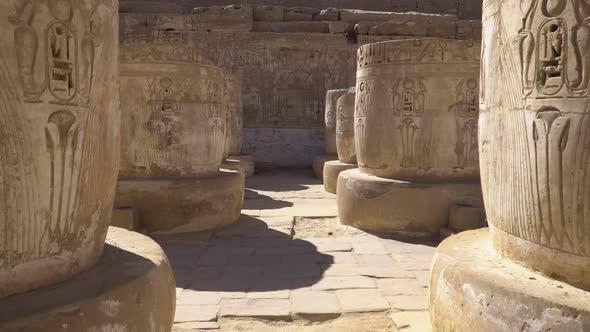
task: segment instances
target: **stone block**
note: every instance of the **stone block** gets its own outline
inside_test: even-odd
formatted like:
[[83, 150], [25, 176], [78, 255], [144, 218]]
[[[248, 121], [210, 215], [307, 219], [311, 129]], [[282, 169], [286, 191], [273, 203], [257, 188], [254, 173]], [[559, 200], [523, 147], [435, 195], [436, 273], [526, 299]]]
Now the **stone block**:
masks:
[[370, 278], [362, 276], [327, 276], [311, 287], [313, 291], [323, 291], [345, 289], [375, 288], [375, 282]]
[[336, 318], [341, 315], [340, 307], [337, 296], [333, 293], [318, 291], [296, 291], [292, 293], [291, 300], [292, 305], [291, 310], [292, 314], [297, 317], [312, 321], [324, 321]]
[[[492, 246], [492, 237], [488, 229], [462, 232], [446, 240], [438, 248], [430, 279], [430, 312], [433, 326], [436, 331], [454, 330], [459, 331], [514, 331], [528, 329], [532, 326], [541, 331], [590, 331], [590, 293], [567, 283], [553, 279], [542, 273], [515, 263], [510, 259], [500, 257]], [[506, 308], [518, 308], [518, 310], [506, 310]]]
[[253, 32], [264, 32], [287, 33], [329, 33], [329, 22], [317, 22], [319, 21], [311, 22], [302, 22], [299, 21], [295, 22], [253, 22]]
[[391, 317], [395, 325], [400, 332], [431, 332], [433, 331], [431, 323], [430, 316], [428, 311], [407, 311], [405, 312], [396, 312], [391, 314]]
[[176, 3], [157, 1], [131, 1], [127, 0], [125, 1], [120, 1], [119, 12], [122, 13], [136, 13], [153, 14], [176, 13], [184, 13], [184, 7]]
[[258, 6], [253, 8], [253, 17], [254, 21], [278, 22], [284, 21], [284, 8], [279, 6], [274, 6], [267, 5], [263, 6]]
[[331, 21], [330, 23], [329, 21], [329, 27], [330, 33], [335, 34], [342, 34], [347, 33], [354, 30], [354, 24], [350, 22], [335, 21]]
[[151, 232], [179, 232], [198, 231], [218, 228], [232, 223], [238, 220], [241, 210], [244, 190], [242, 178], [238, 172], [230, 171], [220, 171], [211, 175], [199, 177], [177, 178], [154, 178], [120, 179], [117, 188], [115, 206], [132, 206], [141, 210], [141, 225]]
[[353, 164], [343, 163], [336, 160], [325, 162], [323, 170], [323, 177], [324, 187], [326, 191], [335, 194], [337, 193], [337, 189], [338, 177], [340, 173], [344, 171], [353, 169], [358, 168], [358, 164]]
[[147, 22], [147, 26], [151, 29], [162, 30], [192, 30], [192, 22], [191, 15], [178, 14], [174, 15], [170, 14], [160, 14], [158, 15], [146, 15]]
[[319, 13], [314, 15], [313, 19], [315, 20], [322, 21], [339, 21], [340, 19], [340, 10], [335, 8], [327, 8], [329, 9], [324, 9]]
[[408, 20], [397, 20], [395, 21], [391, 21], [379, 24], [370, 28], [367, 34], [374, 35], [402, 36], [427, 36], [428, 32], [428, 21]]
[[381, 279], [376, 281], [378, 287], [382, 292], [384, 294], [388, 296], [413, 295], [426, 296], [428, 291], [426, 287], [421, 286], [415, 278], [389, 278], [387, 279]]
[[387, 298], [392, 308], [399, 310], [406, 311], [415, 311], [428, 310], [429, 305], [428, 302], [428, 295], [398, 295], [396, 296], [388, 296]]
[[481, 40], [482, 36], [482, 22], [478, 20], [459, 20], [457, 22], [456, 39], [468, 39]]
[[128, 207], [120, 207], [118, 208], [114, 208], [112, 214], [112, 221], [110, 225], [111, 226], [122, 228], [131, 231], [136, 231], [139, 227], [139, 213], [136, 208]]
[[287, 299], [228, 299], [221, 302], [219, 317], [240, 317], [257, 318], [271, 320], [280, 320], [287, 321], [291, 320], [290, 311], [290, 301]]
[[356, 34], [363, 35], [368, 35], [371, 28], [372, 28], [382, 23], [378, 22], [375, 22], [363, 21], [364, 22], [359, 22], [354, 25], [354, 30]]
[[226, 7], [219, 6], [203, 7], [197, 7], [192, 10], [192, 29], [195, 31], [240, 31], [245, 32], [252, 31], [253, 15], [252, 7], [248, 5], [231, 5]]
[[336, 291], [336, 296], [337, 296], [343, 313], [379, 312], [390, 310], [390, 305], [386, 299], [378, 290], [372, 289], [354, 289], [350, 290], [340, 290]]
[[77, 275], [61, 283], [0, 299], [0, 330], [4, 332], [33, 331], [63, 331], [65, 326], [70, 331], [110, 331], [114, 330], [129, 331], [169, 331], [173, 323], [175, 308], [175, 280], [166, 256], [159, 245], [148, 237], [116, 227], [109, 227], [104, 251], [98, 262], [88, 270]]
[[176, 311], [174, 321], [176, 323], [193, 322], [197, 321], [202, 322], [208, 322], [217, 320], [218, 313], [219, 309], [219, 305], [180, 305], [176, 307]]
[[465, 206], [458, 205], [450, 206], [449, 222], [449, 226], [453, 229], [459, 232], [478, 229], [484, 227], [484, 223], [485, 215], [483, 208], [479, 207]]
[[396, 13], [383, 12], [373, 11], [369, 11], [354, 9], [340, 9], [340, 21], [349, 22], [374, 21], [379, 22], [388, 21], [397, 18], [402, 14]]
[[417, 0], [417, 11], [427, 13], [436, 13], [457, 14], [457, 0]]
[[290, 8], [285, 8], [284, 21], [291, 22], [308, 21], [312, 21], [315, 15], [320, 15], [320, 10], [314, 8], [304, 7], [292, 7]]
[[456, 39], [456, 32], [457, 28], [456, 25], [456, 21], [452, 21], [443, 19], [436, 19], [434, 18], [428, 21], [428, 30], [427, 35], [430, 37], [435, 37], [451, 39]]

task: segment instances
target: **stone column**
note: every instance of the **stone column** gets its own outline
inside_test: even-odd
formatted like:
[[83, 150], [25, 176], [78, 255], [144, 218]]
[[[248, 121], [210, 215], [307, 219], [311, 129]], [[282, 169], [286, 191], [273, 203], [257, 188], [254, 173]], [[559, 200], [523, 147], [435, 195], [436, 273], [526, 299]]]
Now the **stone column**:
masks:
[[107, 330], [170, 331], [174, 313], [174, 278], [165, 255], [157, 244], [144, 236], [109, 227], [119, 162], [120, 133], [118, 54], [118, 1], [23, 0], [0, 2], [0, 136], [2, 140], [0, 151], [0, 274], [0, 330], [8, 332], [19, 331], [55, 331], [67, 329], [74, 331]]
[[356, 161], [356, 154], [354, 136], [354, 117], [355, 95], [355, 88], [351, 88], [337, 100], [336, 113], [336, 144], [338, 159], [326, 162], [324, 166], [324, 186], [326, 191], [336, 194], [338, 177], [341, 172], [352, 169], [357, 168]]
[[[450, 206], [459, 204], [481, 206], [481, 194], [477, 151], [478, 85], [480, 48], [477, 42], [435, 39], [393, 41], [364, 45], [358, 51], [355, 121], [354, 125], [357, 158], [359, 169], [340, 174], [338, 187], [347, 189], [338, 195], [340, 219], [345, 224], [373, 231], [400, 233], [408, 235], [437, 235], [441, 227], [448, 224]], [[430, 209], [422, 208], [427, 201]]]
[[[192, 48], [173, 44], [151, 44], [123, 47], [121, 56], [122, 126], [123, 149], [121, 155], [120, 178], [115, 205], [138, 208], [141, 216], [140, 223], [150, 231], [195, 231], [218, 227], [238, 220], [242, 204], [244, 186], [240, 175], [232, 171], [220, 171], [228, 135], [227, 110], [224, 106], [224, 75], [220, 68], [194, 62]], [[206, 205], [207, 209], [196, 208]]]
[[324, 138], [325, 136], [325, 146], [326, 154], [318, 156], [314, 159], [313, 166], [315, 177], [322, 179], [323, 175], [324, 164], [329, 161], [338, 159], [337, 155], [336, 136], [336, 125], [337, 121], [336, 117], [337, 113], [337, 102], [340, 97], [348, 91], [348, 89], [340, 89], [336, 90], [331, 90], [327, 91], [326, 96], [325, 119]]
[[[590, 71], [590, 3], [564, 0], [546, 1], [486, 0], [484, 4], [484, 23], [479, 135], [482, 184], [490, 230], [480, 230], [449, 239], [440, 246], [431, 277], [431, 313], [436, 330], [507, 330], [584, 331], [590, 329], [590, 180], [590, 131], [588, 78]], [[467, 308], [456, 320], [457, 306]]]

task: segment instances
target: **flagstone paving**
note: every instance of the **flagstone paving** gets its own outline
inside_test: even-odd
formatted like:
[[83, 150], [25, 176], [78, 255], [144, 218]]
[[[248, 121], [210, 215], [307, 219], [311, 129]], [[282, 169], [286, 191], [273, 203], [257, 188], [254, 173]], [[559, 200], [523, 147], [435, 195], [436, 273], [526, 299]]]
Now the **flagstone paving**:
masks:
[[173, 267], [177, 284], [177, 308], [174, 331], [218, 330], [223, 331], [399, 331], [430, 331], [427, 292], [428, 274], [436, 243], [410, 243], [369, 234], [356, 229], [340, 225], [337, 218], [336, 197], [324, 191], [321, 183], [312, 177], [311, 172], [290, 170], [259, 175], [247, 180], [243, 215], [235, 225], [217, 231], [188, 234], [154, 236], [166, 252]]

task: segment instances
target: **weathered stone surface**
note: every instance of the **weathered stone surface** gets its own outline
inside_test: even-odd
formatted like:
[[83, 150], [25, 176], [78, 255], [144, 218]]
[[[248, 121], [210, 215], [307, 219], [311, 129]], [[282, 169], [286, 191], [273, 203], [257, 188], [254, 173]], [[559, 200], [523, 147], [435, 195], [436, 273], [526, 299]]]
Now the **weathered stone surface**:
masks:
[[336, 143], [338, 156], [340, 162], [350, 164], [356, 164], [357, 160], [355, 147], [354, 124], [355, 96], [355, 88], [351, 88], [337, 100], [336, 123]]
[[206, 322], [218, 320], [217, 319], [219, 309], [219, 305], [180, 305], [176, 307], [176, 310], [174, 319], [174, 323], [193, 322], [197, 321], [202, 322]]
[[110, 226], [104, 251], [98, 262], [90, 269], [52, 287], [43, 288], [0, 299], [0, 330], [8, 332], [27, 331], [35, 332], [48, 331], [63, 331], [64, 326], [73, 331], [170, 331], [173, 321], [175, 309], [175, 284], [173, 274], [164, 252], [155, 242], [145, 236]]
[[426, 287], [421, 286], [416, 279], [394, 278], [396, 279], [383, 279], [377, 280], [377, 287], [381, 290], [383, 294], [390, 296], [407, 295], [418, 295], [423, 296], [427, 295], [428, 291]]
[[331, 21], [333, 22], [329, 22], [329, 27], [330, 33], [335, 34], [342, 34], [347, 33], [354, 30], [354, 24], [349, 22], [335, 21]]
[[354, 289], [363, 288], [376, 288], [374, 281], [367, 277], [359, 276], [329, 276], [324, 278], [314, 285], [313, 284], [312, 289], [317, 291], [324, 290]]
[[295, 22], [254, 22], [253, 31], [258, 32], [288, 33], [329, 33], [329, 24], [326, 22], [303, 22], [297, 21]]
[[339, 21], [340, 19], [340, 10], [335, 8], [327, 8], [329, 9], [324, 9], [318, 14], [314, 15], [314, 20], [325, 21]]
[[286, 299], [238, 299], [236, 300], [223, 300], [220, 309], [219, 317], [246, 317], [259, 318], [273, 320], [291, 320], [290, 311], [290, 302]]
[[296, 22], [307, 21], [312, 21], [315, 15], [319, 15], [320, 11], [316, 9], [307, 7], [294, 7], [290, 8], [285, 8], [284, 20], [288, 22], [293, 22], [298, 21]]
[[436, 331], [446, 330], [503, 331], [534, 327], [539, 330], [572, 331], [585, 331], [590, 329], [590, 293], [565, 283], [550, 278], [543, 274], [516, 264], [509, 259], [499, 257], [492, 247], [491, 233], [484, 229], [462, 233], [445, 240], [438, 249], [430, 281], [430, 309], [433, 326]]
[[284, 8], [279, 6], [275, 6], [265, 5], [267, 6], [254, 7], [253, 12], [253, 18], [255, 21], [278, 22], [284, 21]]
[[294, 316], [303, 318], [312, 321], [324, 321], [336, 318], [341, 315], [340, 308], [337, 296], [332, 293], [316, 291], [298, 291], [293, 292], [291, 302], [292, 302], [291, 311]]
[[336, 90], [331, 90], [327, 91], [326, 96], [325, 119], [325, 148], [327, 154], [337, 154], [337, 146], [336, 137], [337, 133], [338, 113], [338, 101], [342, 96], [348, 92], [348, 89], [340, 89]]
[[193, 63], [192, 48], [169, 44], [129, 46], [122, 48], [121, 58], [122, 128], [122, 141], [120, 177], [196, 176], [214, 171], [219, 167], [224, 155], [226, 140], [227, 120], [223, 97], [224, 85], [223, 73], [220, 68]]
[[224, 76], [223, 101], [223, 105], [227, 111], [227, 128], [226, 133], [227, 137], [227, 141], [225, 149], [226, 153], [226, 157], [230, 155], [240, 155], [241, 153], [243, 133], [243, 111], [241, 93], [242, 89], [240, 80], [238, 77], [226, 73]]
[[110, 226], [122, 228], [132, 231], [136, 230], [139, 226], [139, 221], [138, 210], [134, 208], [114, 208], [112, 214], [112, 220]]
[[[477, 137], [478, 101], [477, 103], [480, 47], [474, 41], [457, 41], [438, 39], [391, 41], [362, 46], [359, 51], [357, 79], [355, 129], [358, 164], [363, 172], [377, 176], [406, 180], [418, 179], [422, 182], [431, 180], [477, 180], [479, 175]], [[392, 133], [398, 140], [399, 144], [391, 144]]]
[[350, 290], [340, 290], [336, 291], [336, 296], [337, 296], [343, 313], [373, 312], [385, 311], [390, 309], [390, 305], [380, 292], [374, 289], [354, 289]]
[[344, 171], [358, 168], [358, 164], [343, 163], [337, 160], [333, 160], [325, 163], [323, 169], [323, 177], [324, 187], [326, 191], [331, 193], [336, 194], [337, 192], [338, 177], [340, 173]]
[[228, 158], [231, 160], [235, 160], [239, 161], [241, 169], [246, 177], [250, 177], [254, 175], [255, 173], [255, 166], [254, 157], [251, 155], [230, 155]]
[[429, 309], [428, 296], [424, 295], [423, 296], [415, 295], [398, 295], [396, 296], [388, 296], [387, 299], [391, 305], [391, 307], [398, 310], [407, 311], [421, 311]]
[[460, 232], [468, 230], [473, 230], [484, 227], [485, 211], [480, 207], [464, 206], [458, 205], [450, 206], [449, 225], [453, 230]]
[[424, 184], [385, 179], [361, 173], [359, 169], [341, 172], [338, 181], [338, 209], [341, 223], [367, 230], [379, 232], [390, 232], [413, 236], [429, 236], [438, 235], [440, 228], [448, 224], [449, 220], [449, 206], [456, 204], [463, 204], [482, 205], [481, 190], [479, 183], [446, 183]]
[[431, 332], [433, 331], [431, 323], [430, 316], [428, 311], [409, 311], [404, 312], [396, 312], [390, 315], [399, 332]]
[[211, 174], [196, 177], [120, 179], [117, 188], [115, 206], [133, 206], [141, 210], [141, 225], [151, 232], [178, 232], [199, 231], [217, 228], [233, 223], [239, 218], [243, 201], [244, 190], [242, 176], [236, 171], [219, 171]]
[[230, 5], [225, 7], [221, 6], [201, 7], [193, 9], [191, 13], [192, 17], [192, 29], [196, 31], [252, 31], [253, 19], [253, 11], [251, 6], [247, 5]]
[[[484, 82], [481, 94], [480, 145], [482, 164], [482, 179], [488, 220], [493, 231], [494, 246], [502, 256], [511, 258], [525, 265], [567, 281], [572, 284], [590, 290], [590, 188], [589, 184], [590, 164], [588, 160], [590, 134], [589, 83], [590, 71], [587, 33], [583, 32], [584, 37], [571, 38], [568, 32], [574, 29], [588, 30], [585, 22], [590, 16], [587, 12], [588, 4], [577, 4], [565, 1], [520, 4], [516, 1], [495, 1], [487, 0], [484, 17], [484, 38], [485, 51], [482, 71]], [[505, 42], [519, 38], [521, 47], [505, 47]], [[509, 103], [495, 103], [501, 98], [511, 98]], [[500, 26], [496, 24], [500, 15], [506, 21]], [[502, 164], [496, 161], [502, 157]]]
[[[119, 148], [119, 122], [117, 82], [118, 78], [118, 1], [88, 1], [86, 6], [75, 5], [71, 1], [31, 2], [3, 1], [0, 5], [0, 116], [0, 135], [3, 147], [0, 151], [0, 211], [0, 298], [60, 282], [92, 267], [101, 256], [108, 227], [110, 223]], [[24, 319], [19, 313], [13, 320]], [[21, 309], [29, 305], [20, 303]], [[101, 22], [95, 26], [90, 22]]]

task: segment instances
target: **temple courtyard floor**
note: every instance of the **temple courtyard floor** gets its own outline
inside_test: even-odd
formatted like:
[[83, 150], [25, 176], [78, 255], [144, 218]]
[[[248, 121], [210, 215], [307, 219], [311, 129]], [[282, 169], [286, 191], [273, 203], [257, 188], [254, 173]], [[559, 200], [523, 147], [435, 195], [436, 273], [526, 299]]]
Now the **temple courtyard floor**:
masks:
[[241, 218], [236, 224], [218, 231], [173, 235], [153, 235], [167, 253], [175, 272], [177, 304], [174, 331], [218, 330], [223, 331], [300, 331], [306, 332], [327, 331], [430, 331], [427, 292], [429, 268], [437, 243], [433, 242], [411, 243], [366, 233], [357, 229], [340, 225], [337, 216], [336, 196], [325, 192], [320, 181], [313, 178], [311, 170], [278, 170], [247, 179], [244, 207]]

